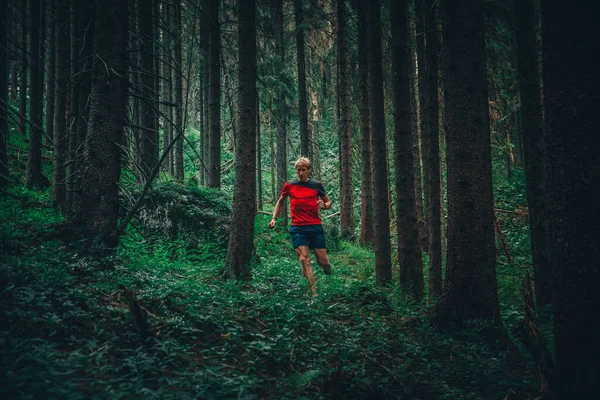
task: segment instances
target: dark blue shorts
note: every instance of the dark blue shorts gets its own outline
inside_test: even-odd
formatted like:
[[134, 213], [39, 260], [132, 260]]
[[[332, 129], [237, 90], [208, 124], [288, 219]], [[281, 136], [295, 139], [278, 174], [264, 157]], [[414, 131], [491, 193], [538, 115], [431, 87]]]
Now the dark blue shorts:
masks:
[[295, 249], [300, 246], [307, 246], [312, 249], [326, 249], [326, 244], [324, 232], [322, 225], [318, 224], [319, 225], [291, 226], [289, 231], [291, 235], [294, 248]]

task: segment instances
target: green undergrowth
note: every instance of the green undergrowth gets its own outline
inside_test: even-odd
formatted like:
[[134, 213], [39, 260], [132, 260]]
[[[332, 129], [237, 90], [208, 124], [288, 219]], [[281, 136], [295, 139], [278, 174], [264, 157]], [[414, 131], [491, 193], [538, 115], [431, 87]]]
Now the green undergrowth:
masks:
[[[1, 236], [0, 291], [2, 306], [0, 321], [0, 398], [88, 399], [92, 398], [129, 399], [316, 398], [501, 399], [512, 389], [518, 398], [534, 397], [536, 385], [535, 367], [530, 363], [512, 364], [506, 352], [481, 337], [478, 323], [457, 333], [433, 330], [426, 317], [431, 305], [411, 302], [396, 284], [381, 289], [375, 286], [373, 252], [338, 239], [335, 229], [328, 227], [333, 275], [327, 276], [314, 264], [318, 296], [311, 300], [285, 228], [267, 229], [268, 215], [257, 216], [252, 280], [245, 282], [220, 280], [226, 248], [222, 239], [197, 236], [193, 240], [184, 235], [149, 238], [138, 229], [129, 229], [115, 255], [99, 259], [50, 237], [50, 223], [61, 221], [54, 208], [22, 206], [16, 197], [0, 197]], [[146, 339], [134, 328], [124, 289], [134, 290], [147, 314], [153, 338]], [[514, 281], [499, 279], [502, 302], [517, 310], [519, 301], [512, 296]], [[48, 193], [34, 196], [40, 204], [47, 203]], [[507, 315], [505, 324], [518, 316]]]

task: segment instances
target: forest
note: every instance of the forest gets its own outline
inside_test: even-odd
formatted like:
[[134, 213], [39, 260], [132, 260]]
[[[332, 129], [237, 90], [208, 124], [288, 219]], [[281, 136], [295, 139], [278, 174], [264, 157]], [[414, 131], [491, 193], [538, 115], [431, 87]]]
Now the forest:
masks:
[[[585, 399], [598, 392], [600, 345], [600, 218], [593, 199], [600, 199], [600, 70], [591, 59], [600, 49], [594, 12], [574, 5], [545, 0], [3, 0], [0, 9], [0, 393], [2, 399], [459, 399]], [[296, 202], [280, 196], [292, 182], [305, 182], [294, 162], [302, 157], [310, 158], [310, 182], [318, 181], [318, 213], [330, 262], [326, 269], [317, 250], [305, 259], [290, 239]]]

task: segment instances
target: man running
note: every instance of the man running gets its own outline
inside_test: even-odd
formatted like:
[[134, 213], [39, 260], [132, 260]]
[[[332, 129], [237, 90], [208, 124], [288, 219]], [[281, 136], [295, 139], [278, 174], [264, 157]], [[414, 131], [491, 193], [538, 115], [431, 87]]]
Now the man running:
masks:
[[332, 268], [327, 255], [325, 237], [319, 216], [319, 209], [331, 209], [331, 201], [325, 191], [323, 184], [318, 181], [309, 179], [310, 171], [310, 162], [308, 158], [302, 157], [295, 162], [296, 180], [284, 184], [281, 195], [277, 202], [273, 213], [273, 217], [268, 226], [272, 229], [276, 223], [276, 216], [280, 213], [285, 198], [289, 195], [292, 221], [290, 232], [293, 245], [301, 263], [303, 274], [307, 280], [312, 295], [316, 297], [316, 281], [310, 265], [309, 247], [313, 250], [318, 264], [322, 267], [324, 273], [330, 276]]

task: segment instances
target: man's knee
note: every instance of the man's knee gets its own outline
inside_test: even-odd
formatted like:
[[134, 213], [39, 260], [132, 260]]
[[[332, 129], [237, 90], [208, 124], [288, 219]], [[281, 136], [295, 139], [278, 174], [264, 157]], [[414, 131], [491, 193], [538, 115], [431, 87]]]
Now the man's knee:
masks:
[[308, 254], [299, 254], [299, 260], [301, 263], [301, 264], [305, 265], [310, 263], [310, 258]]

